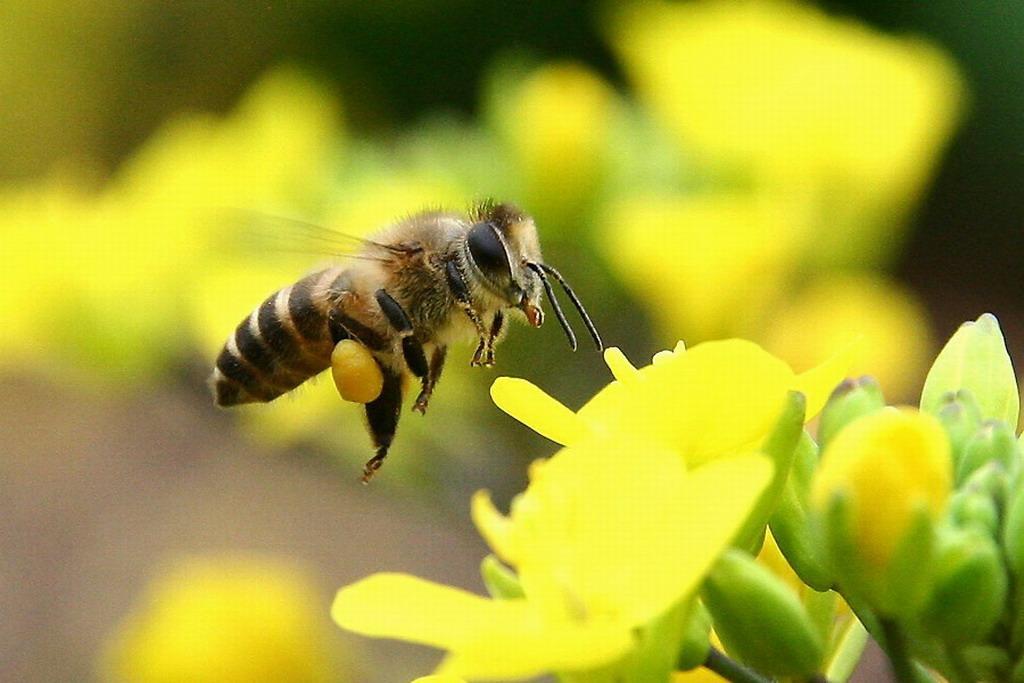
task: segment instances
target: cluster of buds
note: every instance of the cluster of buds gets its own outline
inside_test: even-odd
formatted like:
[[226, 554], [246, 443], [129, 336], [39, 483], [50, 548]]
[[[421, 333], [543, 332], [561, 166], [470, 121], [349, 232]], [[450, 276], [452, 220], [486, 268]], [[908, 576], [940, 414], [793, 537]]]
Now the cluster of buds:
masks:
[[938, 356], [928, 374], [919, 408], [886, 406], [880, 388], [870, 377], [846, 382], [835, 391], [823, 412], [819, 432], [820, 459], [808, 457], [814, 476], [800, 476], [800, 460], [791, 481], [799, 489], [791, 499], [783, 498], [771, 524], [780, 546], [795, 571], [812, 588], [836, 588], [891, 657], [896, 675], [903, 680], [926, 680], [936, 671], [949, 681], [1024, 680], [1024, 594], [1016, 587], [1024, 576], [1024, 483], [1021, 472], [1022, 451], [1016, 433], [1020, 405], [1016, 380], [996, 318], [987, 314], [960, 327]]

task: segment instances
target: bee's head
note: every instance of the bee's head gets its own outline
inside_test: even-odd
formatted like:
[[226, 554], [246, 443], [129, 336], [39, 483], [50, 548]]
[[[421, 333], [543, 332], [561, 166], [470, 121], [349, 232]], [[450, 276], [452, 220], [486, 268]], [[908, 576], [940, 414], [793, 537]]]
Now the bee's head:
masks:
[[535, 327], [541, 326], [545, 317], [541, 306], [542, 295], [545, 291], [574, 351], [576, 347], [576, 339], [560, 308], [545, 274], [550, 274], [558, 280], [578, 310], [599, 349], [603, 348], [598, 334], [581, 303], [567, 283], [557, 271], [543, 263], [537, 232], [533, 219], [512, 205], [487, 202], [477, 205], [472, 214], [474, 222], [466, 237], [467, 256], [491, 292], [506, 302], [508, 306], [522, 310], [530, 324]]

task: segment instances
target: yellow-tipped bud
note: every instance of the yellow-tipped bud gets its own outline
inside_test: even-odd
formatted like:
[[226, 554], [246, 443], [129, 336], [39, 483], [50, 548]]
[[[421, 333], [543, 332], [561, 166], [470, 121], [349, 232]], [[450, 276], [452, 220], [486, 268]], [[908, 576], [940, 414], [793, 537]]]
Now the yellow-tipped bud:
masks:
[[332, 376], [340, 395], [344, 400], [359, 403], [370, 403], [379, 396], [383, 387], [383, 376], [380, 367], [369, 350], [354, 340], [342, 340], [336, 346], [331, 357]]
[[901, 611], [913, 602], [909, 587], [917, 583], [911, 574], [925, 571], [931, 540], [933, 522], [944, 510], [952, 488], [952, 467], [948, 437], [937, 419], [913, 409], [888, 408], [855, 420], [839, 433], [824, 452], [821, 465], [812, 484], [811, 503], [829, 546], [833, 564], [841, 584], [860, 593], [876, 607], [885, 612]]

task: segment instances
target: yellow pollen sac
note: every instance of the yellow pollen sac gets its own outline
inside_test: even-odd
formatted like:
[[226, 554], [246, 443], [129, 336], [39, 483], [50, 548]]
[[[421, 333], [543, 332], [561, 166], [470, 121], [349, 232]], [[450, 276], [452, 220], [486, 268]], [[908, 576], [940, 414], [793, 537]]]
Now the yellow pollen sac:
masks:
[[381, 369], [372, 355], [365, 347], [353, 340], [342, 340], [336, 345], [331, 357], [332, 376], [340, 395], [344, 400], [359, 403], [369, 403], [376, 399], [382, 391], [383, 379]]

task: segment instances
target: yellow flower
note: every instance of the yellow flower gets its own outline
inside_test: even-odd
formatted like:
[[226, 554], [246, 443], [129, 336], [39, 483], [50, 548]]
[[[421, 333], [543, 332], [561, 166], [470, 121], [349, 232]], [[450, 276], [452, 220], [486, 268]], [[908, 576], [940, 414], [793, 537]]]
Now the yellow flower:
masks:
[[440, 671], [470, 678], [524, 678], [550, 671], [588, 670], [618, 659], [634, 646], [635, 630], [694, 593], [717, 556], [733, 539], [771, 476], [772, 465], [763, 456], [752, 454], [722, 460], [689, 473], [679, 455], [667, 450], [639, 449], [632, 443], [600, 439], [584, 441], [531, 468], [531, 485], [513, 503], [509, 518], [499, 514], [483, 491], [473, 501], [473, 519], [496, 554], [517, 569], [526, 598], [494, 601], [407, 575], [377, 574], [339, 591], [331, 613], [341, 626], [370, 636], [399, 638], [448, 650]]
[[702, 343], [686, 351], [680, 342], [675, 351], [657, 353], [652, 364], [636, 370], [616, 347], [607, 350], [604, 356], [615, 378], [575, 414], [526, 380], [502, 377], [495, 381], [490, 392], [498, 407], [544, 436], [568, 446], [591, 437], [620, 439], [643, 446], [650, 445], [681, 454], [690, 468], [722, 456], [755, 450], [769, 433], [784, 406], [789, 391], [801, 391], [807, 399], [807, 420], [817, 414], [833, 389], [844, 376], [851, 348], [812, 370], [800, 375], [753, 343], [739, 339]]
[[840, 431], [824, 452], [822, 462], [812, 484], [812, 505], [823, 515], [839, 496], [849, 505], [849, 525], [855, 550], [873, 573], [880, 574], [886, 570], [903, 540], [922, 514], [933, 521], [943, 511], [952, 488], [952, 464], [949, 441], [942, 427], [934, 417], [913, 409], [887, 408], [856, 420]]
[[303, 574], [289, 566], [266, 560], [235, 558], [197, 558], [179, 563], [152, 583], [145, 598], [124, 621], [109, 642], [101, 662], [102, 679], [138, 683], [169, 683], [176, 681], [223, 683], [262, 681], [326, 682], [339, 680], [339, 672], [320, 615], [319, 598]]
[[565, 222], [595, 190], [606, 160], [608, 131], [615, 100], [612, 89], [596, 74], [582, 65], [571, 63], [554, 63], [542, 66], [525, 76], [521, 82], [502, 90], [500, 101], [494, 104], [493, 114], [506, 137], [525, 184], [524, 191], [528, 204], [541, 222]]
[[601, 243], [608, 263], [639, 300], [644, 301], [666, 335], [677, 336], [680, 332], [689, 339], [703, 340], [741, 333], [759, 324], [767, 308], [785, 293], [791, 273], [801, 257], [811, 226], [810, 204], [779, 195], [759, 194], [726, 194], [694, 197], [674, 196], [633, 196], [614, 201], [603, 213]]
[[761, 336], [766, 348], [794, 365], [810, 366], [826, 359], [834, 348], [852, 336], [859, 336], [861, 343], [850, 371], [851, 375], [869, 374], [878, 380], [886, 395], [898, 400], [910, 398], [919, 388], [934, 353], [934, 346], [927, 315], [922, 305], [913, 294], [888, 278], [874, 274], [851, 275], [826, 275], [818, 278], [776, 310]]
[[465, 680], [460, 677], [446, 674], [441, 674], [437, 675], [431, 675], [417, 678], [411, 683], [465, 683]]
[[698, 151], [708, 161], [754, 173], [759, 181], [786, 185], [790, 190], [807, 191], [838, 206], [845, 204], [862, 219], [855, 234], [835, 227], [834, 217], [817, 250], [852, 256], [888, 250], [872, 228], [888, 229], [883, 215], [902, 214], [920, 192], [957, 119], [964, 89], [954, 65], [944, 53], [922, 40], [888, 37], [856, 22], [829, 17], [816, 8], [796, 2], [717, 0], [699, 3], [640, 3], [621, 13], [612, 28], [613, 41], [640, 96], [685, 149]]

